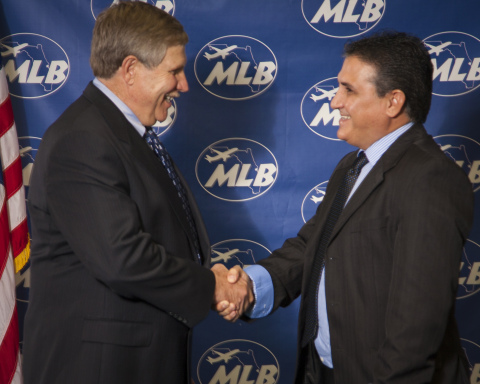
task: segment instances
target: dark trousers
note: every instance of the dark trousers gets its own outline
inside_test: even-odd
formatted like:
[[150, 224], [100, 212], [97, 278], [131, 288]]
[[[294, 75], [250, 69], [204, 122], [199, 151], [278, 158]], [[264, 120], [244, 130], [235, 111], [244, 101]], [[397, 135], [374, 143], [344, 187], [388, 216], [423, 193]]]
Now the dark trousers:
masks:
[[325, 366], [321, 361], [316, 350], [314, 343], [312, 341], [307, 348], [307, 352], [305, 355], [307, 360], [305, 366], [305, 384], [335, 384], [334, 374], [334, 370]]

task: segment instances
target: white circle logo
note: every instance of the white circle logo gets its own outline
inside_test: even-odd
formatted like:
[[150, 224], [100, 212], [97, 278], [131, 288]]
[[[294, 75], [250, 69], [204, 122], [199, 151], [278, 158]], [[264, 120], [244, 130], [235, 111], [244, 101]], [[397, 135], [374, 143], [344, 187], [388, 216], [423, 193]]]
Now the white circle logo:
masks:
[[472, 341], [465, 339], [461, 339], [461, 345], [466, 355], [469, 367], [470, 379], [470, 383], [480, 383], [480, 346]]
[[197, 368], [197, 375], [200, 384], [219, 383], [264, 383], [273, 384], [278, 383], [280, 375], [280, 367], [277, 359], [271, 351], [261, 344], [247, 340], [228, 340], [220, 343], [213, 346], [204, 353], [200, 359]]
[[329, 140], [340, 141], [337, 137], [337, 132], [341, 116], [338, 109], [332, 110], [330, 106], [330, 102], [335, 96], [338, 89], [338, 82], [336, 77], [323, 80], [313, 86], [307, 91], [302, 99], [301, 106], [301, 112], [302, 118], [305, 124], [311, 131], [320, 136]]
[[459, 283], [457, 293], [457, 299], [463, 299], [472, 296], [480, 291], [480, 246], [476, 243], [468, 239], [463, 250], [460, 271]]
[[11, 95], [20, 98], [29, 99], [40, 98], [54, 93], [64, 85], [68, 77], [70, 69], [69, 59], [63, 48], [57, 43], [51, 39], [42, 35], [27, 33], [20, 33], [5, 37], [0, 42], [1, 55], [6, 75], [9, 82], [9, 90]]
[[225, 265], [228, 270], [236, 265], [241, 266], [243, 268], [248, 265], [254, 265], [257, 261], [267, 257], [271, 254], [270, 250], [258, 243], [249, 240], [239, 239], [232, 239], [228, 240], [222, 241], [211, 246], [211, 264], [221, 263]]
[[439, 96], [459, 96], [473, 91], [480, 86], [480, 41], [477, 37], [461, 32], [442, 32], [430, 36], [423, 40], [425, 45], [429, 51], [434, 69], [433, 78], [433, 94]]
[[301, 210], [302, 218], [305, 223], [314, 216], [318, 207], [322, 202], [326, 192], [328, 180], [319, 184], [310, 190], [305, 197], [302, 203]]
[[357, 36], [366, 33], [376, 26], [383, 16], [385, 11], [386, 4], [386, 0], [364, 0], [360, 2], [356, 0], [302, 0], [302, 11], [305, 21], [316, 31], [327, 36], [337, 38], [347, 38]]
[[195, 171], [198, 181], [205, 191], [215, 197], [227, 201], [236, 202], [249, 200], [259, 197], [268, 191], [276, 181], [278, 173], [278, 165], [273, 153], [257, 141], [241, 138], [230, 138], [213, 143], [204, 150], [197, 159]]
[[451, 134], [453, 135], [442, 135], [434, 137], [434, 139], [446, 155], [448, 157], [463, 169], [468, 176], [470, 181], [471, 181], [474, 192], [478, 191], [480, 188], [480, 143], [470, 138], [464, 136]]
[[273, 83], [277, 74], [277, 60], [270, 48], [260, 41], [251, 37], [234, 35], [221, 37], [211, 41], [200, 50], [195, 59], [194, 68], [196, 77], [201, 86], [209, 93], [220, 98], [230, 100], [245, 100], [258, 96], [267, 90]]

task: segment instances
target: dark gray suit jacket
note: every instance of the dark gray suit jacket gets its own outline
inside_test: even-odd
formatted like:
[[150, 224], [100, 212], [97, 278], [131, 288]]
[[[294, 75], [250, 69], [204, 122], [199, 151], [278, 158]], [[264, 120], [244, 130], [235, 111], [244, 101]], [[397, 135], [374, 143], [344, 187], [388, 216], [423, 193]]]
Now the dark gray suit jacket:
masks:
[[188, 195], [199, 234], [205, 266], [197, 264], [187, 220], [176, 191], [164, 168], [143, 139], [108, 98], [90, 83], [82, 96], [70, 106], [45, 134], [37, 154], [28, 197], [32, 228], [31, 278], [30, 301], [25, 322], [24, 351], [24, 377], [27, 384], [188, 383], [190, 329], [208, 314], [213, 297], [215, 282], [213, 273], [209, 269], [209, 244], [207, 234], [197, 206], [187, 187]]
[[[421, 125], [414, 125], [387, 150], [354, 194], [342, 213], [333, 231], [326, 255], [326, 297], [336, 384], [398, 383], [407, 384], [433, 383], [437, 384], [468, 383], [464, 354], [461, 348], [454, 313], [460, 261], [463, 246], [471, 227], [473, 216], [473, 194], [471, 185], [463, 171], [445, 156]], [[322, 228], [336, 192], [346, 171], [353, 163], [356, 156], [355, 151], [344, 157], [337, 166], [328, 184], [326, 195], [315, 216], [303, 226], [296, 238], [288, 239], [282, 248], [260, 262], [271, 274], [275, 289], [275, 308], [287, 305], [304, 291], [310, 276], [312, 264]], [[305, 367], [308, 358], [307, 352], [298, 345], [297, 383], [304, 383]], [[306, 298], [302, 295], [298, 334], [300, 340], [303, 332]]]

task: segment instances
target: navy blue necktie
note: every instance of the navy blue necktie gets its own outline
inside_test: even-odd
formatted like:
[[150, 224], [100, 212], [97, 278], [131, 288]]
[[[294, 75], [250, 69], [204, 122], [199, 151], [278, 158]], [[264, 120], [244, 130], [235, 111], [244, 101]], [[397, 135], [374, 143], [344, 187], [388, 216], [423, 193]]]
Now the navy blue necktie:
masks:
[[154, 131], [149, 127], [147, 127], [144, 138], [152, 149], [165, 168], [176, 189], [186, 215], [194, 242], [194, 246], [197, 257], [197, 261], [202, 265], [202, 258], [200, 254], [199, 239], [198, 234], [186, 193], [185, 188], [181, 182], [174, 167], [170, 156]]
[[336, 194], [322, 231], [319, 244], [313, 264], [311, 278], [308, 284], [305, 294], [306, 299], [304, 304], [306, 308], [305, 326], [302, 338], [302, 347], [305, 347], [309, 342], [314, 340], [317, 336], [318, 330], [318, 295], [320, 278], [325, 264], [325, 257], [328, 244], [334, 227], [339, 217], [342, 212], [348, 197], [360, 173], [362, 168], [368, 161], [364, 152], [361, 152], [350, 169], [346, 173]]

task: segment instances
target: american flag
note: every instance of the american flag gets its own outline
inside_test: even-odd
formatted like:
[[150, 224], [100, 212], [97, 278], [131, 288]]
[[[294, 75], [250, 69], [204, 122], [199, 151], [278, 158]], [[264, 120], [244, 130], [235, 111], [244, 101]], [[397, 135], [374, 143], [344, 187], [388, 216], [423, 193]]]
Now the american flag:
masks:
[[30, 249], [25, 202], [25, 191], [22, 178], [22, 169], [16, 128], [13, 116], [13, 112], [4, 69], [0, 63], [0, 156], [2, 171], [0, 178], [0, 312], [0, 384], [21, 384], [22, 382], [18, 319], [15, 294], [15, 275], [28, 261]]

